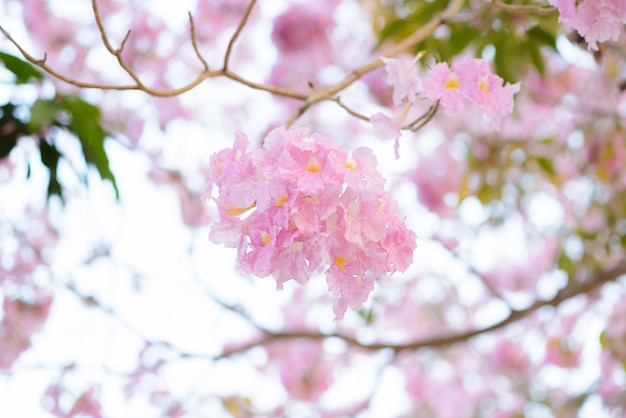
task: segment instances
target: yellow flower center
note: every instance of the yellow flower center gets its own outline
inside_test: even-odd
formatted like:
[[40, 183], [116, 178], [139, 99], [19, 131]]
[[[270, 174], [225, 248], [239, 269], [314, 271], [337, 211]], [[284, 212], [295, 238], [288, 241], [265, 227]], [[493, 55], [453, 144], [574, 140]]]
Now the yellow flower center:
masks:
[[357, 167], [355, 159], [349, 158], [345, 161], [344, 166], [344, 167], [351, 170], [355, 170]]
[[444, 85], [444, 88], [449, 89], [457, 89], [461, 87], [459, 81], [457, 77], [454, 73], [450, 73]]
[[490, 90], [486, 79], [484, 77], [480, 79], [479, 86], [480, 91], [486, 93], [490, 92]]
[[312, 161], [308, 163], [305, 168], [307, 171], [317, 173], [321, 172], [321, 168], [318, 162], [316, 161]]
[[275, 206], [279, 208], [282, 208], [287, 201], [289, 200], [289, 196], [286, 194], [282, 195], [277, 197], [275, 202]]
[[339, 257], [337, 256], [335, 260], [335, 261], [341, 272], [346, 272], [346, 259], [341, 257]]

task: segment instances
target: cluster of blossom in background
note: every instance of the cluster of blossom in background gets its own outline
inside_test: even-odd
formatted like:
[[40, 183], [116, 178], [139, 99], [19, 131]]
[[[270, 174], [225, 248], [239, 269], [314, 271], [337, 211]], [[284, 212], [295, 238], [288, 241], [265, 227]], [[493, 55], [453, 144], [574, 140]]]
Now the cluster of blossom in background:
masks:
[[422, 79], [417, 70], [416, 65], [421, 55], [412, 60], [403, 58], [383, 58], [388, 81], [393, 87], [393, 101], [395, 106], [405, 105], [398, 116], [392, 118], [380, 112], [374, 114], [370, 120], [379, 136], [386, 139], [399, 139], [402, 129], [416, 129], [421, 125], [417, 123], [428, 119], [429, 112], [411, 122], [413, 112], [412, 107], [425, 99], [436, 101], [443, 109], [446, 115], [455, 116], [465, 109], [468, 101], [482, 110], [488, 121], [489, 128], [499, 130], [503, 118], [512, 113], [514, 104], [513, 96], [520, 91], [520, 83], [510, 84], [497, 75], [492, 73], [488, 60], [464, 57], [454, 61], [452, 68], [446, 63], [435, 64]]
[[220, 191], [215, 199], [221, 219], [212, 225], [210, 241], [238, 248], [238, 262], [243, 271], [263, 277], [273, 275], [279, 289], [286, 280], [294, 279], [303, 285], [313, 274], [326, 265], [327, 285], [334, 296], [339, 297], [334, 309], [337, 318], [342, 318], [347, 308], [360, 309], [374, 286], [374, 279], [385, 274], [405, 270], [412, 261], [416, 237], [397, 217], [395, 203], [385, 195], [384, 180], [376, 169], [376, 158], [368, 148], [358, 147], [350, 156], [330, 139], [316, 133], [310, 134], [307, 129], [286, 130], [279, 127], [268, 134], [261, 148], [247, 153], [248, 141], [244, 134], [238, 133], [233, 148], [220, 151], [211, 158], [210, 191], [215, 184]]
[[598, 49], [597, 43], [611, 40], [616, 41], [623, 29], [623, 26], [626, 22], [626, 1], [622, 0], [585, 0], [581, 1], [573, 0], [547, 0], [550, 4], [558, 8], [560, 13], [560, 21], [574, 28], [587, 42], [590, 48], [594, 50]]

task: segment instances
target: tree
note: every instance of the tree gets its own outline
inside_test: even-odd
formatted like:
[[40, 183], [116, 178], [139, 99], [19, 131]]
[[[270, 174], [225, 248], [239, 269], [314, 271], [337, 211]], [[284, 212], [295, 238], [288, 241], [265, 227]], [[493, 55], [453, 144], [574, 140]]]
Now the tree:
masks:
[[0, 115], [0, 293], [3, 303], [0, 327], [0, 410], [6, 414], [73, 416], [354, 416], [511, 417], [620, 416], [626, 412], [626, 303], [625, 288], [626, 202], [624, 166], [624, 25], [626, 3], [616, 0], [491, 0], [260, 2], [254, 0], [182, 2], [176, 5], [137, 1], [98, 0], [71, 5], [63, 1], [6, 0], [0, 21], [3, 88]]

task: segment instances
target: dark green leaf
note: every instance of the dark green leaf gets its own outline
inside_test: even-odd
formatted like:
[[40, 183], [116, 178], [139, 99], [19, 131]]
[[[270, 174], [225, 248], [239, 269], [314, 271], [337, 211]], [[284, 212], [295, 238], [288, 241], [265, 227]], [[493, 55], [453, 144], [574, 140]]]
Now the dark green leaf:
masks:
[[540, 74], [544, 75], [545, 71], [545, 65], [543, 55], [541, 54], [540, 47], [537, 43], [530, 42], [526, 44], [527, 46], [527, 50], [533, 64]]
[[57, 169], [61, 154], [55, 146], [50, 144], [43, 138], [40, 141], [40, 153], [42, 162], [48, 169], [50, 174], [47, 191], [49, 197], [56, 195], [63, 201], [62, 191], [61, 186], [57, 178]]
[[0, 158], [3, 158], [7, 156], [16, 144], [19, 138], [28, 133], [26, 125], [21, 121], [15, 117], [14, 112], [16, 106], [10, 103], [8, 103], [1, 107], [0, 108], [1, 115], [0, 118], [0, 132], [3, 132], [0, 136]]
[[480, 36], [481, 33], [478, 29], [470, 27], [466, 24], [458, 24], [454, 25], [449, 25], [451, 32], [450, 38], [448, 42], [450, 46], [450, 51], [451, 55], [457, 55], [461, 52], [473, 41]]
[[[399, 17], [396, 19], [387, 21], [379, 34], [379, 45], [388, 40], [401, 40], [417, 30], [426, 23], [433, 19], [436, 13], [443, 11], [447, 5], [447, 1], [433, 1], [413, 0], [415, 1], [406, 2], [406, 6], [412, 10], [408, 16], [404, 17]], [[394, 11], [389, 11], [393, 14], [397, 13]]]
[[118, 198], [119, 192], [114, 175], [110, 170], [108, 157], [105, 150], [104, 145], [106, 134], [100, 123], [100, 111], [98, 107], [91, 104], [76, 96], [65, 96], [61, 102], [61, 106], [67, 111], [70, 116], [69, 128], [80, 140], [84, 156], [87, 163], [96, 167], [102, 179], [108, 179], [112, 184]]
[[545, 30], [539, 26], [534, 26], [527, 31], [527, 35], [532, 39], [538, 42], [543, 45], [547, 46], [553, 49], [556, 49], [556, 37], [552, 34]]
[[0, 51], [0, 59], [6, 68], [15, 75], [17, 84], [24, 84], [29, 82], [33, 79], [39, 80], [43, 80], [44, 77], [42, 73], [29, 63], [9, 54]]

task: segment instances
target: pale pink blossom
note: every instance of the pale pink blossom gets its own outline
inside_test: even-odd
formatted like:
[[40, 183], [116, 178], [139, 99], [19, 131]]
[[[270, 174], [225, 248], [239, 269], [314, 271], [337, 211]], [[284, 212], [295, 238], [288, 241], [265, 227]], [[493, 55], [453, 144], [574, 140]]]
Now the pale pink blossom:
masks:
[[566, 341], [566, 338], [553, 337], [546, 340], [546, 350], [544, 362], [554, 364], [560, 367], [570, 369], [576, 367], [580, 364], [581, 356], [581, 352], [580, 348], [576, 349], [569, 347]]
[[330, 33], [335, 24], [333, 17], [335, 1], [323, 0], [325, 1], [307, 2], [293, 5], [273, 20], [272, 40], [279, 52], [279, 56], [272, 69], [268, 83], [299, 90], [306, 91], [310, 89], [310, 85], [316, 85], [318, 81], [319, 70], [331, 64], [332, 60], [332, 50], [334, 45], [330, 38]]
[[3, 302], [3, 316], [0, 325], [0, 370], [5, 370], [10, 369], [12, 365], [19, 357], [23, 352], [30, 348], [32, 336], [41, 329], [48, 317], [53, 299], [50, 295], [46, 294], [36, 288], [35, 300], [26, 302], [20, 299], [12, 298], [6, 295]]
[[504, 338], [499, 340], [495, 346], [491, 351], [489, 355], [489, 364], [496, 370], [508, 373], [514, 374], [523, 372], [530, 367], [530, 361], [527, 354], [523, 350], [520, 344]]
[[496, 129], [500, 129], [501, 119], [513, 111], [513, 96], [520, 91], [520, 83], [503, 85], [503, 79], [491, 72], [486, 60], [464, 57], [454, 62], [452, 69], [445, 63], [436, 64], [425, 77], [423, 84], [423, 90], [426, 97], [432, 100], [439, 100], [444, 112], [449, 115], [455, 115], [464, 110], [468, 101], [480, 107], [488, 118], [492, 127]]
[[486, 60], [466, 58], [462, 58], [455, 63], [454, 69], [459, 68], [461, 82], [465, 89], [467, 97], [481, 108], [490, 119], [491, 124], [495, 129], [499, 129], [502, 116], [510, 114], [513, 110], [513, 95], [520, 91], [520, 83], [503, 85], [503, 79], [492, 73]]
[[327, 51], [330, 49], [330, 41], [328, 35], [331, 27], [334, 23], [332, 17], [332, 11], [328, 2], [318, 1], [320, 2], [296, 4], [289, 8], [283, 13], [273, 20], [272, 41], [281, 54], [285, 54], [304, 55], [312, 50]]
[[418, 197], [421, 203], [429, 210], [441, 216], [448, 216], [453, 213], [453, 209], [445, 199], [449, 195], [459, 193], [461, 188], [466, 168], [464, 163], [452, 155], [447, 144], [442, 144], [427, 154], [423, 155], [418, 164], [417, 168], [413, 173], [412, 178], [418, 189]]
[[463, 91], [468, 87], [462, 85], [458, 75], [450, 69], [447, 63], [438, 63], [432, 67], [430, 71], [425, 78], [423, 82], [423, 91], [426, 97], [432, 100], [439, 100], [446, 114], [451, 115], [459, 114], [465, 107], [465, 99], [468, 94]]
[[399, 139], [401, 136], [402, 124], [404, 120], [403, 114], [398, 117], [392, 118], [380, 112], [379, 112], [370, 117], [370, 122], [372, 125], [375, 134], [379, 137], [386, 140], [389, 139], [394, 139], [394, 147], [396, 159], [400, 158], [399, 151]]
[[379, 193], [383, 191], [385, 181], [381, 174], [376, 170], [377, 160], [372, 150], [366, 147], [358, 147], [353, 151], [351, 156], [341, 151], [337, 150], [329, 152], [328, 159], [334, 171], [343, 177], [343, 181], [347, 186], [356, 190], [362, 190], [369, 189]]
[[405, 100], [411, 103], [416, 102], [421, 85], [417, 72], [415, 61], [406, 57], [400, 58], [383, 58], [380, 59], [384, 62], [388, 83], [392, 85], [394, 89], [393, 98], [393, 102], [395, 106], [399, 106]]
[[291, 398], [303, 401], [316, 402], [334, 381], [333, 374], [337, 363], [326, 358], [321, 341], [305, 340], [294, 340], [285, 344], [269, 344], [266, 348], [269, 364], [277, 368], [283, 385]]
[[580, 1], [572, 0], [547, 0], [550, 4], [558, 8], [560, 13], [559, 21], [573, 27], [587, 42], [591, 50], [598, 50], [597, 42], [605, 42], [609, 40], [617, 41], [621, 33], [624, 23], [626, 23], [626, 1], [622, 0], [584, 0]]
[[213, 223], [209, 237], [211, 241], [237, 248], [239, 264], [243, 271], [260, 276], [273, 275], [279, 290], [288, 279], [304, 285], [315, 272], [326, 269], [329, 290], [338, 299], [335, 310], [337, 319], [341, 318], [347, 307], [358, 310], [373, 288], [374, 277], [405, 269], [411, 263], [416, 238], [397, 217], [397, 208], [384, 193], [384, 178], [376, 171], [376, 160], [371, 150], [362, 147], [355, 150], [351, 156], [327, 137], [301, 129], [289, 130], [278, 128], [267, 134], [262, 149], [247, 151], [248, 141], [243, 134], [237, 134], [233, 149], [223, 150], [212, 156], [207, 197], [216, 186], [219, 194], [210, 198], [217, 204], [219, 219]]
[[370, 121], [374, 129], [375, 134], [379, 137], [383, 139], [392, 139], [396, 140], [400, 138], [401, 134], [402, 124], [402, 120], [396, 118], [392, 118], [380, 112], [378, 112], [371, 117], [370, 116]]

